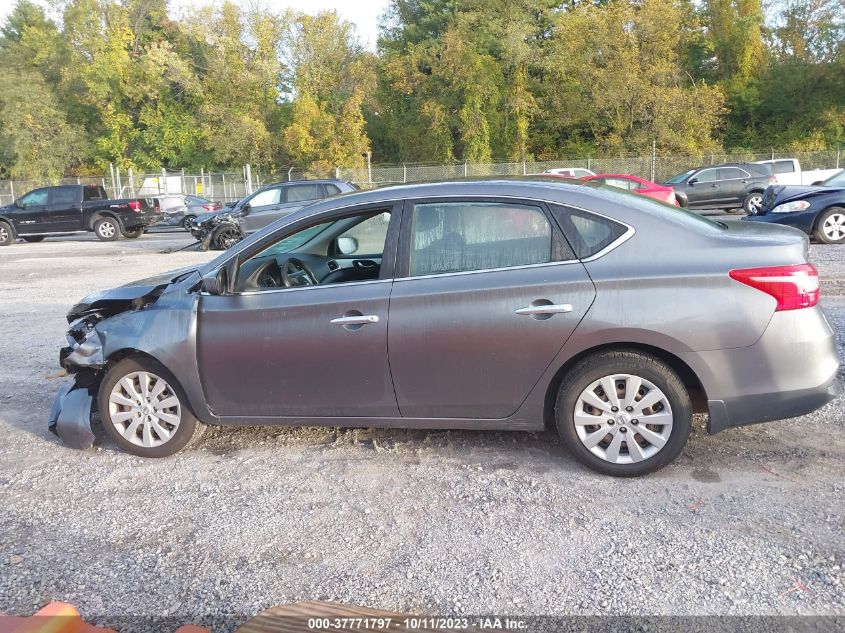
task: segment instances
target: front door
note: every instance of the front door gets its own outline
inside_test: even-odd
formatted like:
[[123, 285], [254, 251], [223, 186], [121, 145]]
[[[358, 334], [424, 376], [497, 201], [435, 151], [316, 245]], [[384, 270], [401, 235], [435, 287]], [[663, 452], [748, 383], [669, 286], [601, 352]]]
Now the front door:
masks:
[[721, 199], [719, 170], [716, 168], [701, 169], [688, 183], [686, 188], [688, 203], [689, 207], [705, 207], [718, 204]]
[[21, 234], [47, 233], [51, 231], [48, 210], [48, 188], [34, 190], [26, 194], [16, 201], [16, 207], [9, 214], [17, 232]]
[[[388, 226], [400, 220], [398, 214], [392, 214], [368, 260], [378, 267], [367, 280], [347, 273], [335, 259], [338, 239], [358, 224], [392, 211], [382, 208], [289, 232], [283, 229], [271, 246], [242, 263], [234, 294], [200, 296], [197, 341], [198, 363], [205, 396], [216, 416], [271, 420], [275, 418], [394, 417], [399, 415], [387, 357], [388, 310], [392, 283], [392, 264], [382, 272], [384, 248], [390, 234], [394, 243], [398, 236], [398, 225], [389, 231]], [[301, 274], [306, 267], [311, 276]]]
[[403, 275], [396, 278], [390, 304], [390, 328], [388, 338], [390, 361], [399, 407], [404, 418], [505, 418], [514, 414], [589, 309], [596, 291], [583, 265], [577, 260], [541, 203], [487, 200], [457, 200], [449, 201], [419, 201], [406, 208], [400, 263]]
[[249, 208], [247, 212], [239, 218], [238, 222], [241, 229], [245, 234], [254, 232], [270, 223], [268, 219], [274, 217], [274, 213], [278, 210], [283, 201], [283, 191], [281, 186], [274, 186], [257, 192], [248, 200]]

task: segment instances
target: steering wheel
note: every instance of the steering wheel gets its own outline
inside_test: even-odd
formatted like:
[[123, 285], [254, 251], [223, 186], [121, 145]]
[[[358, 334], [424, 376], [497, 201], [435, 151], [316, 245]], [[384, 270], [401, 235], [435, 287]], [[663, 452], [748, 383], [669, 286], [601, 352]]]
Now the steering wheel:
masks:
[[281, 278], [285, 287], [293, 287], [317, 285], [316, 279], [313, 273], [303, 261], [297, 258], [289, 257], [281, 269]]

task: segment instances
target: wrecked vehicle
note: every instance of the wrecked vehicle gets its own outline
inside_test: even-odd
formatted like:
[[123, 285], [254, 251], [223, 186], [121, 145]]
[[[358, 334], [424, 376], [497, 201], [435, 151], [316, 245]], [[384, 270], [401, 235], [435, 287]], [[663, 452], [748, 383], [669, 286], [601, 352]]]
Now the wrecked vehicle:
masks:
[[317, 200], [358, 190], [357, 186], [346, 181], [328, 179], [279, 182], [263, 186], [252, 194], [234, 203], [231, 208], [224, 208], [218, 211], [199, 216], [190, 224], [190, 232], [200, 243], [200, 250], [226, 250], [247, 236]]
[[708, 431], [807, 414], [835, 398], [839, 361], [832, 332], [820, 308], [818, 274], [808, 260], [808, 238], [794, 229], [746, 222], [716, 222], [613, 187], [538, 178], [405, 185], [351, 194], [310, 205], [247, 238], [206, 265], [93, 295], [70, 310], [68, 341], [59, 358], [75, 382], [59, 391], [50, 423], [69, 445], [91, 445], [90, 413], [97, 408], [108, 435], [124, 450], [146, 457], [170, 456], [198, 437], [206, 425], [306, 425], [538, 431], [553, 423], [575, 457], [593, 470], [616, 476], [643, 475], [671, 463], [687, 443], [693, 412], [709, 413]]

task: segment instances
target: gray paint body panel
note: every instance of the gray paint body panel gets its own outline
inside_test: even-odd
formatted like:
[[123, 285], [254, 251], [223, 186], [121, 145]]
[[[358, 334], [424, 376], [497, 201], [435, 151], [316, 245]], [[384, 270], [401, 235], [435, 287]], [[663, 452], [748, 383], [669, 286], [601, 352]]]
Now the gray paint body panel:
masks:
[[[95, 326], [101, 351], [87, 357], [107, 359], [128, 349], [155, 357], [175, 374], [200, 420], [214, 424], [297, 424], [534, 430], [542, 428], [547, 397], [562, 367], [575, 356], [599, 346], [650, 345], [678, 357], [696, 373], [720, 421], [716, 428], [778, 417], [777, 403], [790, 401], [787, 412], [816, 407], [831, 397], [830, 383], [839, 365], [830, 330], [819, 308], [774, 313], [774, 299], [728, 278], [730, 269], [806, 262], [807, 238], [795, 230], [761, 224], [730, 223], [725, 230], [639, 198], [563, 182], [505, 180], [412, 185], [344, 195], [309, 206], [252, 235], [200, 270], [207, 274], [240, 255], [261, 250], [280, 233], [289, 233], [361, 205], [441, 197], [492, 197], [554, 202], [609, 216], [637, 229], [615, 248], [592, 260], [482, 272], [211, 297], [198, 292], [198, 273], [168, 286], [152, 305], [104, 319]], [[542, 321], [514, 314], [516, 309], [543, 298], [573, 305], [573, 311]], [[379, 315], [379, 321], [352, 332], [327, 322], [350, 311]], [[81, 360], [74, 370], [101, 370], [104, 363]], [[743, 404], [748, 396], [760, 403], [752, 410]]]

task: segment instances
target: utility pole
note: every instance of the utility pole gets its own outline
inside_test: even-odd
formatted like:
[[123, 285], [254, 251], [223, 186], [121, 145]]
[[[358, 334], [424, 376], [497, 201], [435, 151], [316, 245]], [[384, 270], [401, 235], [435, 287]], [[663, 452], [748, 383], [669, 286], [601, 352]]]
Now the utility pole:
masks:
[[655, 181], [656, 171], [656, 140], [652, 140], [652, 153], [651, 168], [650, 179], [653, 183]]

